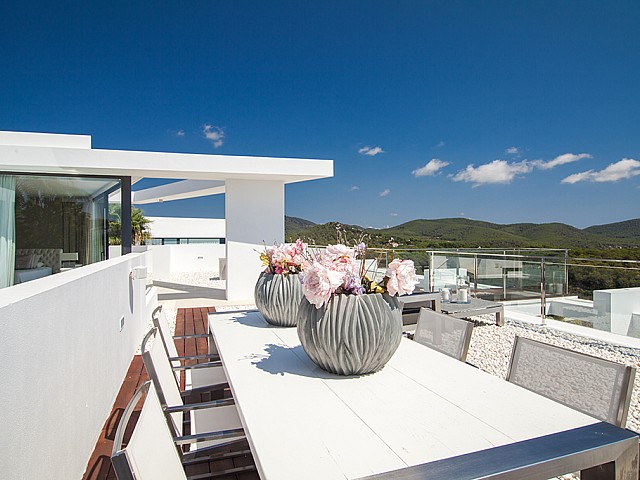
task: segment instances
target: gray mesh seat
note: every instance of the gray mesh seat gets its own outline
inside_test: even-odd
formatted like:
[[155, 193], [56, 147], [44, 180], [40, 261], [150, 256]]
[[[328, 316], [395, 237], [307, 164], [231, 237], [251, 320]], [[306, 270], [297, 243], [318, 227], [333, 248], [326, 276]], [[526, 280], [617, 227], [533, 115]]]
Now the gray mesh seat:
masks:
[[452, 317], [448, 315], [436, 312], [428, 308], [422, 307], [420, 313], [414, 335], [414, 341], [464, 362], [466, 358], [470, 343], [473, 329], [473, 323], [465, 320]]
[[507, 380], [522, 387], [601, 420], [621, 427], [625, 426], [635, 375], [635, 368], [523, 337], [516, 336]]
[[[116, 431], [111, 459], [118, 480], [153, 480], [166, 478], [187, 480], [189, 478], [205, 479], [223, 475], [230, 475], [255, 470], [255, 465], [232, 468], [205, 475], [204, 474], [188, 476], [185, 471], [185, 465], [193, 465], [197, 468], [196, 464], [228, 459], [230, 455], [225, 452], [213, 452], [198, 458], [187, 458], [177, 446], [182, 443], [183, 438], [174, 438], [167, 422], [156, 391], [151, 381], [146, 381], [136, 392], [125, 409]], [[135, 407], [144, 396], [142, 409], [125, 447], [125, 436]], [[228, 432], [212, 432], [210, 438], [225, 439]], [[249, 451], [238, 452], [243, 455], [250, 455]]]

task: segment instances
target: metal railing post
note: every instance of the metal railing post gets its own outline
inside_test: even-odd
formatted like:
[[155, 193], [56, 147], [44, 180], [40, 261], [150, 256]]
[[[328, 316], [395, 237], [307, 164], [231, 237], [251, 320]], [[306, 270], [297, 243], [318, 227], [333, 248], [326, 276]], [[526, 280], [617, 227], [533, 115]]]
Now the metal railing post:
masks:
[[477, 299], [478, 279], [478, 258], [477, 254], [474, 254], [474, 295]]
[[541, 256], [541, 262], [540, 266], [541, 272], [541, 315], [542, 323], [545, 324], [546, 312], [546, 303], [545, 280], [545, 258]]
[[429, 272], [428, 287], [430, 292], [434, 292], [434, 263], [435, 265], [434, 256], [434, 252], [432, 251], [429, 255]]
[[565, 266], [564, 264], [565, 270], [564, 281], [564, 285], [563, 292], [564, 290], [566, 296], [570, 295], [569, 294], [569, 290], [568, 271], [568, 250], [565, 250]]

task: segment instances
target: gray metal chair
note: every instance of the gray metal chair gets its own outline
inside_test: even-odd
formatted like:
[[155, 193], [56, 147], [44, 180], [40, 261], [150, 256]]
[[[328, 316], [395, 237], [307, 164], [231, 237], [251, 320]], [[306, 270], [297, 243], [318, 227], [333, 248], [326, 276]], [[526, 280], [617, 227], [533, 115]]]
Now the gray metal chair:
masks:
[[601, 420], [621, 427], [625, 427], [635, 375], [635, 368], [523, 337], [516, 336], [507, 377], [508, 381]]
[[[180, 391], [175, 375], [155, 327], [147, 333], [142, 343], [142, 357], [147, 373], [153, 383], [161, 404], [167, 415], [167, 419], [175, 436], [188, 435], [192, 438], [196, 438], [202, 433], [206, 434], [217, 429], [235, 431], [237, 441], [245, 438], [240, 419], [235, 405], [235, 401], [231, 398], [185, 405], [182, 398], [195, 391], [206, 391], [223, 388], [228, 386], [221, 366], [212, 369], [212, 376], [224, 381], [218, 383], [185, 392]], [[216, 445], [211, 441], [206, 441], [205, 444], [195, 444], [196, 449]], [[185, 424], [183, 415], [189, 411], [190, 422]]]
[[414, 341], [459, 360], [465, 363], [471, 339], [473, 328], [473, 323], [465, 320], [452, 317], [448, 315], [436, 312], [428, 308], [422, 307], [420, 313], [414, 335]]
[[[183, 437], [174, 438], [167, 422], [156, 391], [151, 381], [146, 381], [136, 392], [128, 404], [119, 423], [115, 436], [111, 459], [118, 480], [139, 480], [176, 479], [181, 480], [210, 478], [255, 470], [255, 465], [233, 468], [209, 474], [202, 474], [187, 476], [184, 467], [188, 465], [228, 458], [229, 454], [225, 452], [211, 454], [197, 458], [187, 458], [178, 446], [191, 439]], [[124, 447], [125, 433], [136, 406], [145, 394], [144, 403], [130, 438]], [[219, 431], [210, 433], [210, 439], [222, 440], [229, 437], [229, 432]], [[247, 455], [251, 452], [245, 450], [240, 454]]]
[[[152, 312], [152, 318], [154, 326], [158, 328], [161, 337], [171, 361], [176, 366], [182, 365], [182, 362], [189, 360], [198, 360], [203, 359], [220, 360], [219, 355], [211, 351], [215, 348], [211, 334], [172, 335], [170, 329], [162, 304]], [[210, 353], [206, 354], [189, 356], [179, 356], [175, 344], [175, 340], [187, 340], [189, 339], [206, 339], [208, 343]]]
[[[221, 375], [223, 374], [219, 355], [213, 353], [187, 356], [179, 356], [174, 339], [199, 339], [204, 338], [208, 340], [210, 346], [214, 343], [210, 334], [172, 335], [170, 329], [167, 319], [162, 306], [158, 306], [152, 313], [153, 324], [158, 330], [167, 355], [175, 372], [179, 384], [181, 371], [185, 371], [185, 389], [192, 389], [217, 382], [220, 383], [226, 381]], [[211, 377], [211, 370], [204, 367], [219, 367], [220, 372], [217, 377]], [[202, 360], [213, 360], [210, 362], [198, 363], [196, 367], [185, 363], [189, 361]]]
[[399, 301], [401, 306], [403, 325], [403, 332], [411, 332], [415, 330], [418, 319], [420, 315], [420, 307], [429, 307], [436, 312], [440, 312], [441, 305], [439, 293], [431, 292], [418, 292], [408, 295], [399, 297]]

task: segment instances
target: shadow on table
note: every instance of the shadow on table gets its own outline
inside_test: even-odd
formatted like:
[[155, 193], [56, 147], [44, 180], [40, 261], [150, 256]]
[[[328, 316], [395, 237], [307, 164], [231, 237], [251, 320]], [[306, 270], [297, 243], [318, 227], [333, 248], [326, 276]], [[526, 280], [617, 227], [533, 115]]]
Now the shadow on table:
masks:
[[[247, 310], [239, 310], [231, 312], [234, 316], [230, 321], [246, 326], [258, 328], [274, 328], [273, 326], [268, 324], [256, 309], [249, 309]], [[230, 312], [222, 311], [221, 313], [230, 313]]]
[[266, 353], [252, 356], [252, 364], [258, 368], [268, 373], [275, 375], [283, 375], [288, 374], [323, 379], [329, 379], [336, 380], [354, 378], [359, 376], [345, 376], [333, 374], [326, 371], [317, 366], [308, 356], [301, 345], [290, 347], [285, 345], [269, 344], [266, 347]]

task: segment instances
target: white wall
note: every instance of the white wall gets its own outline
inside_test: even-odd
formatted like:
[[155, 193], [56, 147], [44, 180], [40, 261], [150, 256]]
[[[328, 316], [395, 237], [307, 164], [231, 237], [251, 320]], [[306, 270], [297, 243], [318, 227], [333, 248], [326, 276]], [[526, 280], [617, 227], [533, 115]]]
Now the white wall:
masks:
[[207, 244], [195, 244], [191, 245], [173, 245], [151, 246], [150, 251], [153, 257], [153, 272], [154, 278], [161, 278], [168, 279], [172, 272], [214, 271], [218, 271], [218, 259], [226, 256], [225, 245]]
[[157, 238], [225, 238], [225, 219], [199, 218], [158, 217], [147, 217], [151, 222], [149, 227], [152, 237]]
[[91, 136], [87, 135], [53, 134], [47, 133], [25, 132], [0, 131], [0, 145], [12, 145], [29, 146], [48, 147], [71, 148], [76, 148], [91, 149]]
[[253, 299], [253, 290], [259, 274], [262, 268], [258, 253], [264, 249], [264, 244], [271, 245], [284, 242], [284, 183], [279, 181], [227, 180], [225, 203], [226, 217], [227, 300], [246, 300]]
[[[105, 420], [109, 413], [134, 354], [142, 339], [149, 310], [156, 305], [144, 295], [144, 281], [129, 278], [133, 268], [142, 264], [144, 256], [132, 254], [109, 260], [0, 290], [0, 326], [2, 333], [0, 348], [0, 426], [0, 477], [4, 479], [81, 478]], [[120, 320], [124, 316], [124, 328], [120, 331]]]

